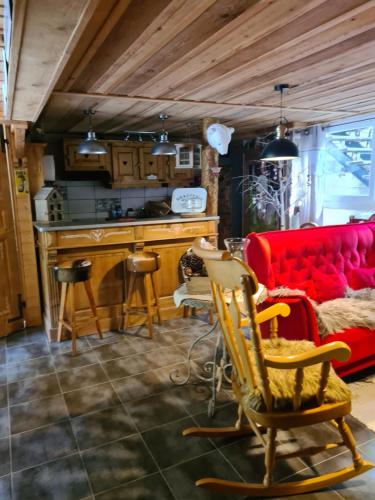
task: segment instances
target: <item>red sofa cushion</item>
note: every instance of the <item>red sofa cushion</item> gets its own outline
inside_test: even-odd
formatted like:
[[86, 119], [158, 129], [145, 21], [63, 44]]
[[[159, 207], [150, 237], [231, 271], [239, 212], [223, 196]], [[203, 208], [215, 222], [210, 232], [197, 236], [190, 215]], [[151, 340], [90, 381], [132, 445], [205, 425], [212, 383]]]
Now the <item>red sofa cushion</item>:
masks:
[[314, 270], [312, 274], [312, 282], [315, 287], [315, 300], [320, 303], [338, 298], [341, 298], [345, 296], [345, 291], [348, 283], [344, 274], [336, 272], [326, 273], [318, 270]]
[[375, 268], [358, 268], [352, 270], [348, 275], [348, 284], [352, 289], [357, 290], [363, 288], [375, 288]]

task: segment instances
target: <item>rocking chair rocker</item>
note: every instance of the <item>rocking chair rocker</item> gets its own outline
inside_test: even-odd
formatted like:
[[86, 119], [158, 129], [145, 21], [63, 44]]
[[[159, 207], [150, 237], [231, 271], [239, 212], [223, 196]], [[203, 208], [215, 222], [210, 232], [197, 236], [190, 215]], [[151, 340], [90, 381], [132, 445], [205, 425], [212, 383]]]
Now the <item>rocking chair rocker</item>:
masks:
[[[234, 482], [211, 477], [199, 479], [195, 485], [217, 492], [258, 497], [280, 496], [298, 494], [319, 490], [350, 479], [372, 469], [375, 465], [362, 459], [356, 449], [354, 437], [344, 419], [351, 411], [351, 396], [346, 384], [337, 376], [331, 366], [331, 360], [347, 360], [350, 355], [350, 348], [343, 342], [334, 342], [318, 347], [307, 341], [290, 341], [280, 338], [262, 340], [259, 325], [260, 318], [256, 311], [253, 296], [258, 288], [257, 279], [249, 267], [242, 261], [233, 257], [226, 251], [204, 249], [204, 239], [196, 238], [192, 250], [204, 260], [211, 282], [214, 301], [223, 335], [232, 363], [232, 388], [239, 407], [239, 419], [234, 427], [220, 428], [191, 428], [184, 430], [183, 436], [212, 437], [235, 436], [253, 433], [259, 438], [265, 449], [265, 472], [263, 484]], [[353, 465], [334, 472], [303, 480], [274, 484], [271, 477], [276, 459], [312, 455], [344, 445], [351, 451]], [[280, 454], [276, 452], [276, 431], [328, 422], [336, 428], [341, 436], [341, 442], [302, 449], [296, 452]], [[241, 318], [237, 290], [241, 290], [249, 316], [251, 340], [247, 341], [241, 329]], [[285, 315], [286, 304], [275, 304], [268, 309], [268, 319], [275, 318], [280, 314]], [[233, 292], [230, 304], [225, 301], [224, 290]], [[241, 414], [246, 416], [249, 426], [241, 423]]]

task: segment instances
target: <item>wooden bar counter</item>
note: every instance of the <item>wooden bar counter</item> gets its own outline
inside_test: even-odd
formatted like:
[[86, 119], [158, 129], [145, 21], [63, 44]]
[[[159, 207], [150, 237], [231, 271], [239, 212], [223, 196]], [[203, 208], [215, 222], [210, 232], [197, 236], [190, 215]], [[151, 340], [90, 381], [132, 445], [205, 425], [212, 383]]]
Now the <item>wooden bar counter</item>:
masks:
[[[158, 285], [163, 319], [171, 318], [179, 314], [174, 305], [172, 295], [179, 283], [178, 267], [180, 257], [191, 245], [194, 238], [198, 236], [208, 237], [212, 241], [216, 241], [218, 217], [185, 218], [168, 216], [162, 218], [142, 219], [126, 222], [109, 221], [100, 223], [87, 221], [78, 221], [50, 224], [34, 224], [37, 231], [43, 293], [44, 319], [45, 330], [52, 341], [56, 338], [59, 301], [59, 287], [54, 278], [53, 271], [54, 266], [84, 258], [89, 259], [93, 263], [92, 282], [98, 313], [103, 331], [118, 328], [121, 323], [128, 279], [125, 263], [128, 254], [138, 248], [158, 252], [161, 257], [161, 268], [157, 273]], [[76, 304], [80, 335], [95, 333], [95, 326], [91, 317], [86, 295], [82, 293], [77, 293]], [[144, 317], [133, 315], [131, 325], [144, 323]], [[137, 289], [137, 304], [143, 304], [145, 299]]]

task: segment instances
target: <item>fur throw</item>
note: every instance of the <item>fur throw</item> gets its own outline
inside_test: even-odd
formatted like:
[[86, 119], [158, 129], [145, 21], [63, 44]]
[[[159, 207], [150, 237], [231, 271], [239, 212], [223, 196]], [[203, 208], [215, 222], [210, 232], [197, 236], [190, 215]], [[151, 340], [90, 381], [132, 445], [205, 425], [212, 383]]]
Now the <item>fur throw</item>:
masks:
[[325, 336], [331, 333], [335, 333], [340, 332], [348, 328], [353, 328], [358, 327], [367, 328], [371, 330], [375, 330], [375, 300], [370, 300], [362, 299], [360, 293], [357, 298], [356, 296], [336, 299], [324, 302], [314, 307], [316, 314], [319, 332], [320, 336]]
[[349, 328], [361, 327], [375, 330], [375, 289], [369, 288], [354, 290], [348, 287], [346, 291], [345, 298], [340, 298], [324, 302], [319, 304], [307, 297], [305, 292], [301, 290], [294, 290], [287, 287], [279, 287], [268, 291], [268, 297], [279, 297], [301, 295], [306, 296], [311, 303], [314, 309], [317, 321], [319, 335], [323, 337], [332, 333], [337, 333]]
[[[293, 405], [296, 369], [283, 370], [272, 368], [268, 368], [268, 373], [271, 392], [273, 396], [273, 401], [274, 409], [279, 410], [291, 410]], [[314, 343], [307, 341], [295, 341], [280, 338], [271, 340], [264, 340], [263, 344], [265, 355], [276, 356], [289, 356], [306, 352], [313, 350], [315, 347]], [[316, 397], [320, 386], [321, 368], [321, 363], [304, 368], [304, 375], [303, 386], [301, 395], [302, 407], [315, 406], [317, 403]], [[331, 367], [324, 401], [325, 403], [347, 401], [351, 400], [351, 392], [347, 386], [336, 374], [333, 368]], [[243, 401], [246, 407], [250, 408], [256, 411], [265, 411], [265, 405], [258, 386], [251, 395], [246, 395]], [[255, 384], [258, 385], [257, 379]], [[251, 349], [250, 354], [252, 358]]]

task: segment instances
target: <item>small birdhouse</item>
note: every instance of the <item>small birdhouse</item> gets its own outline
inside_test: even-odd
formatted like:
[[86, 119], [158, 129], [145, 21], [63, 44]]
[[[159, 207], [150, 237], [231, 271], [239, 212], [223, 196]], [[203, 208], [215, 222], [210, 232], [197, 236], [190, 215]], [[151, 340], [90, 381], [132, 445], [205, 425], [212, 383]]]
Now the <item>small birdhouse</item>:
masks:
[[63, 203], [63, 197], [59, 191], [53, 187], [42, 187], [34, 197], [35, 208], [36, 218], [37, 222], [58, 222], [64, 220]]

